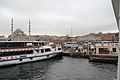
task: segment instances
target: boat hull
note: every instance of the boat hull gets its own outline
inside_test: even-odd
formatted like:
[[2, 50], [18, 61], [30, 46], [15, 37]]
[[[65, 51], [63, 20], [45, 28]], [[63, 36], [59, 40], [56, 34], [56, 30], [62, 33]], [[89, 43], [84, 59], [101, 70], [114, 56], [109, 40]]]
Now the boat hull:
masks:
[[15, 56], [15, 58], [10, 59], [6, 59], [0, 60], [0, 67], [4, 66], [13, 65], [25, 63], [36, 61], [38, 61], [51, 58], [62, 54], [62, 50], [60, 50], [58, 51], [50, 52], [38, 54], [31, 54], [23, 55]]

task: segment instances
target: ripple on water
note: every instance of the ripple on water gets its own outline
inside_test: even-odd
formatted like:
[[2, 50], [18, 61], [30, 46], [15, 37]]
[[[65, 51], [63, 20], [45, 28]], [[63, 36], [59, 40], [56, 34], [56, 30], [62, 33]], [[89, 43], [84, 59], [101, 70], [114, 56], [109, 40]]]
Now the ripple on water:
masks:
[[58, 58], [42, 61], [31, 63], [24, 64], [13, 66], [8, 67], [4, 68], [0, 68], [0, 80], [112, 80], [113, 77], [116, 76], [117, 65], [112, 64], [100, 63], [88, 62], [88, 60], [87, 59], [79, 58], [64, 57], [59, 59]]

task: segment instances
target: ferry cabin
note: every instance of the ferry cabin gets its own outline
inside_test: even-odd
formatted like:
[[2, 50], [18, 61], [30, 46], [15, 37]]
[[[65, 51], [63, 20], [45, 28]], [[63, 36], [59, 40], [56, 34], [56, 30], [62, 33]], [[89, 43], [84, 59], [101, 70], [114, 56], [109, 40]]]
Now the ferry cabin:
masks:
[[69, 43], [65, 43], [64, 46], [64, 51], [75, 52], [78, 48], [79, 44], [78, 46], [78, 43], [74, 42], [67, 42]]
[[118, 55], [118, 51], [119, 51], [118, 47], [118, 43], [97, 43], [96, 45], [95, 43], [96, 52], [94, 53], [99, 54], [109, 54]]
[[[89, 61], [93, 61], [104, 62], [111, 62], [109, 63], [113, 62], [111, 63], [117, 63], [118, 59], [118, 54], [119, 50], [118, 47], [118, 43], [96, 43], [95, 46], [95, 52], [90, 52], [89, 59], [88, 57]], [[92, 53], [92, 54], [91, 55], [91, 53]]]
[[0, 44], [0, 57], [7, 56], [18, 55], [27, 54], [31, 54], [34, 52], [32, 51], [36, 49], [37, 51], [38, 47], [44, 46], [48, 43], [47, 42], [41, 41], [1, 41]]

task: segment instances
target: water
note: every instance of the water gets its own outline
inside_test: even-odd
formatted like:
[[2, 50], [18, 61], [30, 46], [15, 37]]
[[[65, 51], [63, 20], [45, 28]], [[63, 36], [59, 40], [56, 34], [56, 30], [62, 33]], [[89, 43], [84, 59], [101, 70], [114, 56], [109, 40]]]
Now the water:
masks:
[[114, 78], [116, 75], [117, 65], [113, 64], [99, 63], [92, 62], [88, 62], [88, 60], [87, 59], [79, 58], [64, 57], [62, 58], [58, 58], [42, 61], [32, 63], [22, 64], [19, 65], [6, 67], [0, 68], [0, 80], [113, 80], [113, 76]]

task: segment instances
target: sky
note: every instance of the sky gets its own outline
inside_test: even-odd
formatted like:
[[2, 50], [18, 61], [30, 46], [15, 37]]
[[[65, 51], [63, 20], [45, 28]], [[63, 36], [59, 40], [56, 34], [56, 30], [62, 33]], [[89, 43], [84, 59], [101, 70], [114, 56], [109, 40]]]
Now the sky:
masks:
[[11, 34], [10, 28], [11, 26], [11, 20], [13, 17], [14, 23], [14, 30], [18, 28], [22, 29], [27, 35], [28, 33], [28, 25], [29, 19], [31, 22], [31, 34], [34, 35], [68, 35], [66, 34], [71, 35], [71, 27], [72, 29], [73, 36], [78, 36], [85, 35], [90, 33], [107, 32], [116, 32], [118, 31], [116, 21], [113, 10], [111, 0], [0, 0], [0, 35], [4, 35], [7, 36]]

